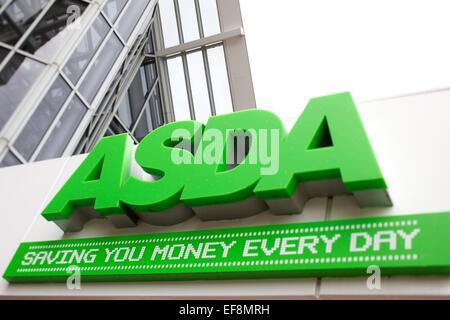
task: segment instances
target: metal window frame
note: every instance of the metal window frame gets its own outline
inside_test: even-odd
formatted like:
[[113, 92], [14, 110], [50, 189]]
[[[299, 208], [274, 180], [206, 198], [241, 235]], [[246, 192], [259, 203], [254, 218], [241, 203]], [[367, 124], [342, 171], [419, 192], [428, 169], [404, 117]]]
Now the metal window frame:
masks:
[[211, 115], [216, 115], [214, 93], [207, 50], [212, 47], [223, 46], [233, 111], [256, 108], [256, 103], [247, 50], [240, 9], [239, 0], [216, 0], [216, 5], [220, 27], [220, 33], [206, 37], [204, 35], [203, 22], [199, 0], [194, 0], [199, 35], [199, 39], [188, 42], [184, 42], [182, 23], [178, 0], [173, 0], [179, 40], [179, 44], [165, 49], [159, 7], [157, 9], [156, 23], [159, 33], [159, 38], [155, 46], [156, 57], [159, 62], [160, 76], [165, 93], [162, 99], [171, 121], [176, 121], [171, 92], [167, 63], [170, 58], [182, 57], [183, 68], [189, 111], [192, 119], [195, 120], [195, 109], [190, 82], [189, 69], [186, 56], [190, 53], [202, 51], [203, 64], [206, 80]]
[[[115, 78], [117, 68], [121, 66], [126, 56], [143, 25], [143, 21], [156, 4], [157, 0], [149, 1], [142, 15], [137, 22], [127, 42], [121, 36], [116, 27], [132, 2], [126, 2], [113, 25], [102, 10], [106, 0], [90, 1], [84, 0], [88, 5], [82, 17], [86, 16], [87, 23], [73, 36], [75, 41], [70, 41], [71, 45], [61, 50], [54, 58], [52, 63], [47, 63], [43, 71], [3, 128], [0, 133], [0, 160], [9, 150], [24, 163], [34, 161], [70, 102], [75, 95], [80, 99], [87, 109], [86, 114], [81, 122], [72, 139], [63, 152], [63, 156], [71, 154], [82, 135], [95, 111], [100, 105], [101, 99], [108, 88], [109, 83]], [[69, 84], [71, 92], [44, 135], [30, 160], [26, 161], [14, 147], [14, 143], [34, 111], [41, 102], [50, 87], [59, 75]], [[89, 62], [77, 83], [73, 85], [62, 71], [63, 67], [92, 24], [99, 15], [103, 17], [110, 28], [101, 43], [96, 52]], [[82, 82], [91, 69], [94, 62], [113, 33], [117, 36], [122, 46], [119, 56], [107, 74], [92, 103], [88, 103], [80, 93], [79, 88]], [[2, 63], [2, 66], [9, 62], [5, 60], [17, 52], [22, 54], [21, 50], [17, 48], [22, 44], [18, 43], [14, 46], [1, 46], [11, 51]], [[46, 7], [46, 11], [41, 12], [39, 16], [40, 20], [55, 1], [51, 0]], [[30, 53], [23, 54], [32, 59], [45, 62]], [[38, 21], [34, 21], [27, 31], [32, 32], [33, 28]], [[0, 8], [4, 10], [11, 1]], [[15, 124], [11, 126], [7, 126], [11, 123]], [[24, 34], [22, 38], [28, 36]]]

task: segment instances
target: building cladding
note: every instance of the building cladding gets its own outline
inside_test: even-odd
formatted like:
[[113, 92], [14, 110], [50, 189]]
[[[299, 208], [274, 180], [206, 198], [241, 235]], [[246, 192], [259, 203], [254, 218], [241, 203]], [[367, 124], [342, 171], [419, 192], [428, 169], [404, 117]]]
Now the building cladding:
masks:
[[105, 135], [128, 133], [137, 143], [149, 132], [167, 122], [190, 119], [205, 122], [209, 116], [255, 107], [254, 96], [238, 0], [208, 0], [0, 0], [0, 167], [8, 166], [88, 152]]

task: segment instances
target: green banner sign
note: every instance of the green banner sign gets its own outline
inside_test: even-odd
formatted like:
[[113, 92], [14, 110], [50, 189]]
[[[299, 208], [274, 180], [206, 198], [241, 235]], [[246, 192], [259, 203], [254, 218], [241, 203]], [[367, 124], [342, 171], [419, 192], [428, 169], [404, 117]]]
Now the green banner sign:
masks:
[[26, 243], [20, 245], [4, 276], [10, 283], [29, 282], [63, 282], [77, 269], [80, 273], [82, 282], [111, 281], [225, 279], [258, 278], [350, 276], [367, 275], [368, 266], [379, 266], [382, 275], [419, 274], [450, 274], [450, 213], [441, 213], [379, 217], [347, 220], [209, 230], [156, 234], [120, 236], [103, 238], [81, 239]]

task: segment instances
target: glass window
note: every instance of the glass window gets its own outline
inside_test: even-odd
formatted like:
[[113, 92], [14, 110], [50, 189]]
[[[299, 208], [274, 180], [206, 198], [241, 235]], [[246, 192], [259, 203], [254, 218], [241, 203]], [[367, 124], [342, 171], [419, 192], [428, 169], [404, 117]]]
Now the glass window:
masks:
[[112, 133], [112, 134], [116, 134], [125, 133], [126, 131], [119, 122], [116, 118], [112, 118], [114, 119], [111, 121], [109, 129]]
[[133, 2], [127, 7], [125, 14], [123, 14], [118, 23], [118, 32], [126, 42], [129, 38], [136, 25], [143, 13], [146, 7], [149, 3], [149, 1], [135, 0], [129, 0]]
[[153, 129], [155, 129], [163, 125], [164, 121], [160, 96], [159, 84], [156, 88], [149, 101], [150, 107], [150, 111], [152, 119]]
[[151, 131], [157, 128], [163, 124], [162, 113], [159, 94], [159, 88], [156, 88], [154, 92], [145, 105], [145, 109], [140, 119], [139, 120], [138, 124], [134, 133], [135, 138], [140, 141]]
[[173, 106], [176, 120], [190, 120], [191, 118], [189, 110], [189, 106], [184, 73], [183, 69], [183, 65], [181, 57], [175, 57], [177, 58], [168, 59], [167, 62], [171, 92]]
[[103, 8], [103, 11], [108, 18], [112, 23], [114, 23], [122, 10], [127, 1], [128, 0], [107, 0], [107, 1]]
[[1, 103], [0, 122], [0, 130], [1, 130], [20, 103], [25, 95], [42, 72], [44, 68], [44, 65], [22, 55], [16, 54], [11, 59], [5, 66], [0, 73], [0, 99]]
[[205, 37], [220, 33], [220, 26], [217, 7], [216, 0], [199, 0], [202, 23], [204, 34]]
[[154, 49], [153, 38], [154, 38], [153, 31], [152, 31], [149, 36], [149, 38], [145, 49], [145, 53], [149, 54], [153, 54], [155, 53]]
[[144, 66], [146, 80], [147, 82], [147, 88], [150, 90], [153, 86], [155, 82], [157, 79], [157, 71], [155, 62], [150, 62]]
[[216, 113], [219, 115], [233, 112], [232, 102], [231, 97], [226, 65], [226, 63], [222, 46], [218, 46], [207, 50], [212, 86], [213, 90]]
[[60, 157], [63, 153], [84, 116], [87, 110], [79, 98], [74, 96], [68, 106], [64, 113], [58, 121], [51, 134], [45, 143], [36, 160], [45, 160]]
[[123, 47], [121, 43], [115, 34], [111, 34], [110, 38], [107, 41], [101, 52], [97, 57], [85, 78], [80, 87], [80, 91], [89, 103], [92, 103], [93, 100], [106, 77], [109, 73], [112, 66], [116, 61]]
[[0, 65], [8, 54], [9, 54], [10, 50], [6, 49], [2, 47], [0, 47]]
[[128, 92], [127, 92], [123, 98], [117, 110], [117, 115], [124, 125], [129, 129], [130, 129], [133, 123], [133, 120], [131, 114], [131, 110], [129, 97]]
[[64, 67], [63, 71], [71, 81], [75, 84], [77, 83], [82, 73], [98, 49], [102, 41], [107, 33], [109, 28], [106, 22], [102, 16], [98, 16], [81, 41], [77, 47]]
[[75, 23], [77, 19], [79, 19], [87, 6], [87, 3], [79, 0], [60, 0], [55, 2], [49, 10], [27, 38], [22, 46], [25, 51], [35, 54], [44, 59], [51, 60], [52, 58], [59, 48], [67, 42], [73, 32], [74, 32], [78, 29], [74, 27], [68, 27], [68, 23]]
[[14, 144], [15, 149], [27, 160], [29, 161], [33, 153], [55, 118], [71, 91], [66, 82], [59, 76], [54, 82], [45, 96], [18, 137]]
[[195, 4], [194, 0], [177, 0], [179, 5], [180, 15], [183, 33], [184, 42], [187, 42], [199, 39], [199, 34]]
[[177, 45], [179, 44], [179, 39], [174, 4], [173, 0], [159, 0], [158, 5], [159, 3], [159, 8], [161, 20], [164, 43], [165, 48]]
[[7, 43], [11, 45], [15, 45], [28, 28], [49, 2], [49, 0], [16, 0], [12, 2], [0, 16], [0, 41]]
[[211, 111], [206, 78], [203, 60], [202, 52], [198, 51], [187, 55], [188, 66], [193, 100], [196, 120], [206, 124], [207, 120], [211, 115]]
[[21, 163], [17, 157], [15, 156], [10, 152], [8, 152], [5, 156], [0, 163], [0, 167], [7, 167], [16, 165], [21, 164]]

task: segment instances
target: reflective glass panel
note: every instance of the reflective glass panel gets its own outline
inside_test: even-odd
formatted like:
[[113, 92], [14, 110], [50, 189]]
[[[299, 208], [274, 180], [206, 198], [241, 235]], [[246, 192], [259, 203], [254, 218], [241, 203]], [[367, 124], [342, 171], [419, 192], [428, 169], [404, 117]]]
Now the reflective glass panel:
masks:
[[136, 0], [129, 0], [133, 2], [128, 6], [126, 10], [120, 19], [118, 23], [118, 32], [126, 42], [129, 38], [136, 25], [146, 8], [150, 1]]
[[179, 5], [180, 15], [182, 26], [184, 42], [187, 42], [199, 39], [199, 32], [196, 13], [195, 4], [194, 0], [177, 0]]
[[10, 152], [8, 152], [5, 156], [0, 163], [0, 168], [3, 167], [7, 167], [16, 165], [21, 164], [21, 163], [17, 157], [15, 156]]
[[52, 123], [71, 91], [66, 82], [60, 77], [58, 77], [53, 84], [35, 111], [14, 143], [16, 150], [26, 159], [29, 161], [34, 151]]
[[64, 113], [58, 121], [51, 134], [38, 155], [37, 160], [45, 160], [60, 157], [63, 153], [84, 116], [87, 110], [78, 97], [74, 96], [68, 106]]
[[82, 83], [80, 87], [80, 91], [89, 103], [92, 103], [93, 100], [106, 77], [109, 73], [112, 66], [116, 61], [123, 47], [121, 43], [115, 34], [111, 34], [105, 45], [88, 72]]
[[165, 48], [177, 45], [179, 44], [179, 40], [178, 33], [176, 16], [175, 11], [174, 4], [173, 0], [161, 0], [158, 2], [159, 8], [163, 35]]
[[11, 45], [15, 45], [40, 13], [46, 6], [50, 0], [14, 0], [0, 16], [0, 41]]
[[191, 118], [189, 110], [189, 106], [184, 73], [183, 69], [183, 65], [181, 57], [178, 57], [167, 60], [167, 64], [169, 76], [170, 86], [173, 106], [176, 120], [190, 120]]
[[231, 97], [227, 71], [226, 63], [222, 46], [218, 46], [207, 50], [211, 79], [213, 90], [216, 114], [224, 114], [233, 112], [232, 102]]
[[127, 2], [127, 0], [108, 0], [104, 6], [103, 11], [108, 18], [112, 23], [114, 23], [122, 10], [124, 6]]
[[220, 33], [220, 26], [217, 9], [216, 0], [199, 0], [202, 22], [204, 34], [205, 37]]
[[138, 124], [134, 133], [134, 135], [139, 142], [151, 131], [157, 128], [163, 124], [162, 112], [161, 107], [159, 93], [159, 88], [156, 88], [152, 95], [146, 103], [144, 112], [139, 120]]
[[81, 41], [75, 50], [72, 54], [65, 66], [63, 70], [69, 79], [75, 84], [77, 83], [82, 73], [96, 52], [102, 41], [107, 33], [109, 28], [106, 22], [102, 16], [98, 16]]
[[31, 33], [27, 38], [21, 48], [26, 51], [34, 54], [42, 58], [50, 61], [54, 55], [81, 26], [76, 24], [78, 19], [80, 18], [87, 6], [87, 3], [79, 0], [59, 0], [54, 3]]
[[0, 47], [0, 64], [1, 64], [10, 51], [11, 50], [6, 49], [2, 47]]
[[0, 118], [0, 131], [16, 109], [21, 101], [43, 70], [44, 69], [44, 65], [22, 55], [16, 54], [11, 59], [6, 65], [0, 73], [0, 103], [1, 107]]
[[203, 60], [202, 52], [201, 51], [193, 53], [187, 55], [187, 59], [188, 63], [192, 94], [194, 104], [195, 118], [199, 121], [205, 124], [211, 115], [211, 111], [206, 78]]
[[117, 120], [118, 119], [113, 118], [113, 119], [110, 124], [109, 130], [110, 130], [112, 134], [116, 134], [125, 133], [126, 131], [122, 126]]
[[117, 110], [117, 115], [124, 125], [129, 129], [130, 129], [133, 123], [133, 121], [131, 113], [130, 102], [129, 97], [127, 92], [125, 96], [123, 98]]

